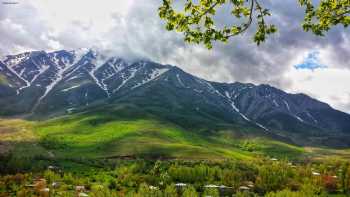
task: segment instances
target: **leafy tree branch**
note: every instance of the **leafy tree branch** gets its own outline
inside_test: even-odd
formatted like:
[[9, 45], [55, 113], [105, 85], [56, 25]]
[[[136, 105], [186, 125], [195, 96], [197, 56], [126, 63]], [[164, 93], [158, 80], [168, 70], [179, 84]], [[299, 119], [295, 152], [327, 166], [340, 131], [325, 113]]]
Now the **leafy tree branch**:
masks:
[[[170, 31], [175, 31], [183, 33], [185, 41], [191, 43], [203, 43], [208, 49], [212, 48], [213, 41], [227, 42], [230, 38], [241, 34], [251, 27], [253, 24], [257, 26], [253, 38], [254, 42], [258, 45], [265, 41], [269, 35], [275, 33], [277, 29], [274, 24], [268, 24], [264, 18], [271, 15], [270, 10], [266, 8], [261, 4], [261, 0], [183, 0], [184, 6], [178, 12], [175, 8], [173, 0], [163, 0], [163, 4], [159, 8], [159, 15], [166, 23], [166, 29]], [[341, 24], [346, 28], [350, 23], [350, 0], [322, 0], [315, 6], [312, 0], [298, 0], [300, 6], [305, 9], [305, 17], [302, 26], [305, 31], [310, 31], [317, 35], [321, 36], [335, 25]], [[239, 19], [232, 25], [226, 25], [219, 29], [214, 18], [217, 14], [217, 10], [223, 6], [229, 6], [231, 10], [232, 19]], [[242, 20], [246, 22], [241, 23]]]

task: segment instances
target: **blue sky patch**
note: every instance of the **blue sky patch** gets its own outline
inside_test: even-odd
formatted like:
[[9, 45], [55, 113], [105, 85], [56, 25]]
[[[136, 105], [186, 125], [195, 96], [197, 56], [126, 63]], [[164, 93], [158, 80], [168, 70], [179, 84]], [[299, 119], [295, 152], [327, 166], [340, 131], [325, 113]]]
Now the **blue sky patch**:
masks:
[[313, 51], [309, 53], [308, 54], [306, 58], [304, 58], [303, 63], [295, 65], [293, 66], [297, 69], [306, 69], [313, 70], [321, 68], [327, 68], [327, 66], [320, 63], [319, 60], [319, 51]]

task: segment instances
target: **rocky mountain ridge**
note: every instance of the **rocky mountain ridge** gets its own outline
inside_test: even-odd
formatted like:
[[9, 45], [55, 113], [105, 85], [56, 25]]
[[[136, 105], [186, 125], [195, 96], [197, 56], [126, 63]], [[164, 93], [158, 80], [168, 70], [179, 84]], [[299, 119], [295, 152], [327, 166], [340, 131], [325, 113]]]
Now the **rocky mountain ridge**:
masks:
[[180, 116], [188, 113], [192, 116], [200, 116], [212, 120], [219, 120], [228, 124], [249, 125], [267, 133], [283, 131], [280, 135], [286, 131], [291, 135], [302, 133], [315, 137], [346, 135], [350, 134], [350, 115], [331, 108], [328, 104], [316, 100], [304, 94], [290, 94], [268, 85], [259, 85], [236, 83], [222, 83], [212, 82], [193, 76], [174, 66], [160, 64], [147, 60], [129, 61], [119, 57], [108, 57], [93, 50], [66, 51], [64, 50], [51, 52], [37, 51], [8, 56], [0, 61], [0, 107], [1, 115], [6, 116], [22, 114], [30, 114], [44, 116], [55, 113], [63, 114], [72, 112], [81, 108], [86, 109], [90, 106], [124, 103], [131, 103], [147, 110], [162, 109], [166, 115], [172, 113]]

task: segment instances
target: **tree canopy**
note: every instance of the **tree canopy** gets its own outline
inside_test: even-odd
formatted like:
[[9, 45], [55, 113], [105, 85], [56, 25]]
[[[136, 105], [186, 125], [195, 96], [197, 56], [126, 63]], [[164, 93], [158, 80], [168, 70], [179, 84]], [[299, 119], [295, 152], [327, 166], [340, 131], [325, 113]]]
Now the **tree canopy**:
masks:
[[[212, 48], [213, 41], [227, 42], [230, 38], [241, 34], [249, 29], [252, 25], [256, 26], [253, 38], [254, 42], [258, 45], [266, 40], [267, 37], [277, 31], [277, 27], [273, 24], [268, 23], [266, 17], [271, 16], [271, 11], [262, 4], [262, 0], [185, 0], [176, 2], [183, 3], [180, 7], [174, 4], [173, 0], [163, 0], [162, 4], [159, 8], [159, 15], [166, 23], [166, 29], [170, 31], [176, 31], [184, 34], [184, 40], [189, 43], [203, 43], [208, 49]], [[302, 9], [305, 9], [305, 16], [301, 26], [305, 31], [309, 31], [319, 36], [322, 36], [335, 25], [342, 25], [346, 28], [350, 23], [350, 0], [297, 0]], [[227, 24], [222, 27], [215, 21], [214, 17], [217, 15], [219, 8], [224, 6], [229, 6], [232, 17], [233, 24]]]

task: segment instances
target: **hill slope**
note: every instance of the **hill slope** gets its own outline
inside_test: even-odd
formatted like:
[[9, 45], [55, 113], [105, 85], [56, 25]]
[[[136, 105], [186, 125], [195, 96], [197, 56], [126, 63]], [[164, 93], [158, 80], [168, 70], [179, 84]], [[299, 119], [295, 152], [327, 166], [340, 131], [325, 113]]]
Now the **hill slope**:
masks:
[[232, 125], [230, 129], [225, 129], [215, 132], [192, 130], [187, 129], [141, 110], [134, 106], [128, 105], [112, 105], [107, 108], [99, 108], [91, 111], [44, 121], [0, 120], [0, 144], [16, 157], [27, 157], [61, 161], [68, 159], [77, 159], [81, 158], [90, 159], [123, 158], [157, 158], [170, 159], [174, 158], [183, 159], [208, 159], [212, 160], [235, 159], [250, 159], [258, 155], [262, 155], [280, 158], [299, 159], [303, 158], [306, 153], [303, 148], [272, 140], [265, 136], [259, 134], [258, 130], [242, 128], [236, 128]]
[[177, 125], [187, 130], [204, 132], [206, 135], [228, 129], [239, 129], [248, 130], [254, 135], [266, 136], [287, 142], [302, 145], [310, 144], [327, 146], [350, 147], [350, 115], [333, 109], [327, 104], [318, 101], [303, 94], [289, 94], [271, 86], [236, 83], [229, 84], [212, 82], [204, 80], [189, 74], [174, 66], [159, 64], [146, 60], [129, 61], [116, 57], [107, 57], [92, 50], [78, 50], [80, 51], [31, 52], [9, 56], [0, 63], [0, 91], [0, 110], [2, 115], [7, 116], [27, 114], [28, 119], [44, 119], [53, 118], [77, 112], [92, 111], [96, 108], [107, 109], [111, 106], [119, 106], [130, 105], [172, 124]]

